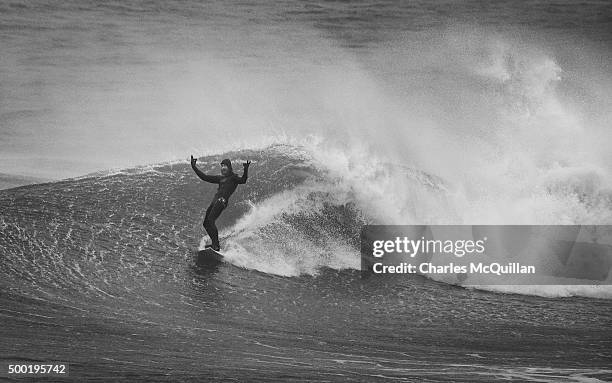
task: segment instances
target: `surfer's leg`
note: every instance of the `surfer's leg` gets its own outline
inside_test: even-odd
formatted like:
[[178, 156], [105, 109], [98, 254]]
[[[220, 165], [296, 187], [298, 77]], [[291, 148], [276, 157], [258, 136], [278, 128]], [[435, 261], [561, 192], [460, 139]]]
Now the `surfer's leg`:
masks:
[[217, 201], [209, 207], [204, 221], [204, 226], [208, 234], [211, 239], [213, 249], [218, 250], [220, 248], [218, 236], [218, 230], [216, 226], [215, 222], [225, 207], [223, 203]]
[[208, 234], [208, 230], [207, 228], [209, 220], [210, 213], [212, 209], [213, 205], [213, 203], [211, 203], [207, 209], [206, 212], [205, 217], [203, 222], [203, 226], [204, 228], [207, 232]]
[[211, 209], [212, 209], [213, 205], [212, 202], [207, 209], [205, 215], [204, 221], [203, 222], [203, 226], [206, 227], [206, 223], [209, 217]]
[[[211, 239], [211, 243], [213, 237], [212, 233], [217, 230], [215, 226], [215, 229], [211, 228], [211, 223], [210, 216], [212, 208], [213, 208], [214, 202], [208, 206], [203, 223], [203, 226], [205, 230]], [[214, 222], [213, 220], [212, 226], [214, 226]], [[211, 245], [212, 247], [212, 242]]]

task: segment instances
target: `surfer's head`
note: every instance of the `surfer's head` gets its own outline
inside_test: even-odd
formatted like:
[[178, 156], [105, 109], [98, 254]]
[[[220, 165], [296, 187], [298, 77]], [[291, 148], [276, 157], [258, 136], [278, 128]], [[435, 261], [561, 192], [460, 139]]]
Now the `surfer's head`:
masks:
[[220, 164], [221, 164], [221, 174], [225, 176], [230, 174], [233, 172], [231, 162], [229, 159], [223, 159]]

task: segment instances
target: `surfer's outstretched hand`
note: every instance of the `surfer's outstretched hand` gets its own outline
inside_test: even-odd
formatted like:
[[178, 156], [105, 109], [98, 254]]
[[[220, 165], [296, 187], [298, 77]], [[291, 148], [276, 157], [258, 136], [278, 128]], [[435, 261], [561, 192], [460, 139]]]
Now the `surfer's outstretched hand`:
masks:
[[191, 166], [195, 166], [197, 161], [197, 158], [194, 158], [192, 154], [191, 157]]
[[251, 162], [250, 160], [246, 160], [248, 161], [245, 163], [243, 163], [243, 167], [246, 168], [248, 168], [250, 166]]

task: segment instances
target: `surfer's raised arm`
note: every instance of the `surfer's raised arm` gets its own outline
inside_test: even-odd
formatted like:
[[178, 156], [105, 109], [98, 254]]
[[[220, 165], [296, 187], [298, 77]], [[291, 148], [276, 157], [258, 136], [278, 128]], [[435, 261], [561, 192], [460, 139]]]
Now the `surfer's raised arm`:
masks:
[[198, 158], [194, 158], [192, 154], [191, 156], [191, 166], [194, 171], [198, 176], [198, 177], [204, 181], [218, 184], [220, 180], [220, 176], [215, 176], [207, 175], [197, 168], [196, 163]]
[[245, 184], [247, 180], [248, 176], [248, 169], [251, 163], [250, 159], [249, 161], [248, 159], [246, 163], [243, 163], [243, 168], [244, 168], [242, 177], [238, 179], [237, 183], [240, 184]]

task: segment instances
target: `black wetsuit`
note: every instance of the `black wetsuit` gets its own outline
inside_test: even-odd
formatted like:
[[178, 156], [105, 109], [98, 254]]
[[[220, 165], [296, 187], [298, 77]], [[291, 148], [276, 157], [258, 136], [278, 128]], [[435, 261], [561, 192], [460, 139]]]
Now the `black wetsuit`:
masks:
[[248, 167], [245, 167], [242, 177], [240, 177], [231, 171], [227, 176], [219, 175], [206, 175], [194, 165], [192, 167], [200, 179], [210, 183], [214, 183], [219, 185], [216, 193], [211, 203], [207, 209], [203, 225], [211, 240], [213, 249], [219, 249], [218, 229], [215, 224], [216, 220], [227, 206], [229, 198], [234, 192], [238, 184], [245, 184], [248, 176]]

